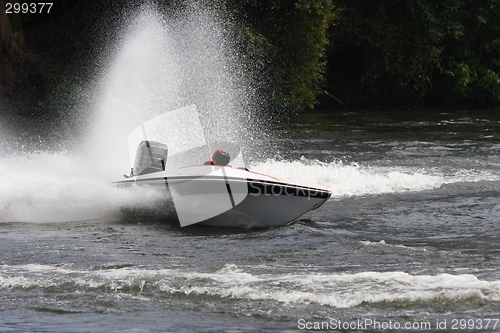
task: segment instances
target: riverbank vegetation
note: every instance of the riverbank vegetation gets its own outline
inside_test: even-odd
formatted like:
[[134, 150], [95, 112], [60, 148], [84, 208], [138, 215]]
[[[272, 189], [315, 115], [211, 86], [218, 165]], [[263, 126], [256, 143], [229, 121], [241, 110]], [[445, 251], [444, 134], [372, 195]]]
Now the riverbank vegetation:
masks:
[[[268, 101], [270, 109], [296, 111], [318, 108], [353, 107], [357, 108], [435, 106], [463, 104], [477, 104], [499, 105], [500, 99], [500, 0], [341, 0], [220, 0], [209, 3], [222, 11], [238, 30], [240, 52], [246, 52], [248, 65], [259, 84], [261, 96]], [[62, 99], [71, 104], [85, 98], [83, 82], [92, 78], [104, 61], [102, 55], [107, 46], [118, 34], [125, 15], [124, 8], [137, 8], [143, 1], [126, 0], [118, 1], [95, 0], [81, 1], [74, 7], [75, 1], [65, 0], [53, 1], [67, 12], [46, 22], [33, 22], [32, 16], [5, 13], [5, 0], [0, 0], [0, 99], [19, 105], [22, 110], [26, 104], [41, 106], [54, 99]], [[156, 5], [170, 12], [184, 1], [158, 1]]]

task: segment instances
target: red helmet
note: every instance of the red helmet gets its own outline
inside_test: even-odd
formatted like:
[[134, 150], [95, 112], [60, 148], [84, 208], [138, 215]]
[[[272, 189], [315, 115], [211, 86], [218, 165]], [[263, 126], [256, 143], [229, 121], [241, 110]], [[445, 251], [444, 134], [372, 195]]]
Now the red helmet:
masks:
[[228, 164], [230, 160], [230, 156], [228, 152], [226, 150], [222, 149], [219, 149], [215, 151], [212, 156], [212, 161], [213, 161], [215, 165], [219, 165], [224, 166], [228, 165]]

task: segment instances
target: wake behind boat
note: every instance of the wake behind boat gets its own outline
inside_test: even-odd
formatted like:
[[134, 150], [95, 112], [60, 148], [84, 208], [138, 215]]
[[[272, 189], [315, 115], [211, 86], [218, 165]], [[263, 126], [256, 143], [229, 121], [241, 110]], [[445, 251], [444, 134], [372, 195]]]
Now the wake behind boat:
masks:
[[[219, 147], [223, 144], [225, 149], [217, 149], [210, 160], [203, 163], [203, 157], [209, 147], [201, 140], [198, 145], [189, 144], [183, 150], [176, 147], [171, 148], [166, 137], [166, 144], [156, 141], [142, 140], [137, 147], [131, 175], [115, 184], [124, 187], [139, 187], [156, 191], [163, 191], [168, 199], [172, 200], [181, 226], [185, 226], [198, 223], [222, 227], [265, 228], [283, 225], [295, 220], [306, 213], [323, 205], [331, 197], [331, 191], [282, 182], [273, 177], [250, 171], [244, 167], [232, 167], [242, 160], [241, 151], [232, 144], [218, 143]], [[167, 113], [176, 119], [190, 117], [190, 130], [197, 129], [199, 123], [194, 105], [181, 109], [182, 113], [173, 111]], [[141, 128], [132, 133], [128, 143], [136, 142], [138, 135], [152, 129], [150, 123], [145, 123]], [[161, 115], [161, 121], [166, 121], [165, 117]], [[175, 135], [175, 141], [179, 142], [179, 137]]]

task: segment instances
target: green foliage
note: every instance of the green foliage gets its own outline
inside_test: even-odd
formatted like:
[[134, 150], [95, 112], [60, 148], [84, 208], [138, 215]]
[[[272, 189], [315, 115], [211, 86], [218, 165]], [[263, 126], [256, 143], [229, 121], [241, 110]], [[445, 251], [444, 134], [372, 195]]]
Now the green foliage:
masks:
[[[347, 104], [365, 106], [418, 104], [427, 100], [437, 103], [455, 103], [460, 101], [479, 102], [492, 102], [500, 100], [498, 77], [500, 70], [498, 60], [499, 56], [500, 16], [500, 0], [383, 0], [375, 2], [370, 0], [339, 0], [336, 5], [341, 9], [331, 33], [333, 47], [329, 49], [329, 90]], [[348, 52], [352, 52], [352, 57], [346, 58]]]
[[[228, 19], [237, 31], [228, 33], [237, 35], [236, 41], [247, 72], [251, 75], [266, 108], [277, 110], [300, 110], [316, 107], [319, 98], [321, 108], [342, 104], [362, 107], [415, 105], [421, 103], [439, 104], [448, 103], [497, 103], [500, 99], [500, 0], [223, 0], [154, 0], [155, 5], [167, 15], [175, 15], [190, 2], [202, 2]], [[48, 100], [52, 91], [67, 90], [67, 99], [77, 99], [78, 76], [84, 81], [103, 64], [107, 46], [119, 31], [128, 10], [135, 11], [144, 1], [132, 0], [88, 0], [79, 2], [78, 6], [63, 16], [35, 29], [19, 30], [24, 23], [19, 17], [0, 15], [0, 93], [3, 97], [27, 95]], [[59, 0], [69, 6], [71, 0]], [[96, 42], [101, 46], [96, 52]]]
[[321, 93], [325, 70], [325, 50], [328, 43], [327, 28], [334, 16], [334, 8], [331, 0], [298, 0], [294, 1], [278, 0], [253, 0], [235, 1], [228, 6], [235, 14], [241, 24], [246, 36], [246, 50], [258, 64], [254, 65], [257, 70], [263, 93], [270, 102], [272, 108], [299, 110], [306, 108], [311, 108], [315, 105], [317, 95]]
[[500, 0], [487, 0], [483, 1], [462, 1], [460, 8], [456, 12], [454, 18], [458, 23], [459, 33], [449, 33], [444, 43], [445, 47], [440, 68], [440, 76], [436, 80], [443, 85], [436, 87], [436, 93], [441, 101], [452, 103], [459, 101], [486, 102], [494, 102], [500, 100], [500, 83], [499, 79], [500, 69], [500, 64], [498, 60], [500, 56], [500, 27], [498, 23], [500, 19]]

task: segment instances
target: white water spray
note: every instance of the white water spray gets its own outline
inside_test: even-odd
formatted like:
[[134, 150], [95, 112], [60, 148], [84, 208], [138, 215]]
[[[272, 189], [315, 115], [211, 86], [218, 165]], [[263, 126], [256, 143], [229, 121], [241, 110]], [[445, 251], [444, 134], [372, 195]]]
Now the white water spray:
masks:
[[[251, 82], [247, 82], [231, 37], [230, 26], [209, 9], [193, 5], [174, 18], [166, 19], [153, 9], [146, 8], [135, 17], [124, 31], [122, 40], [118, 41], [115, 53], [95, 88], [99, 95], [92, 122], [86, 130], [87, 134], [81, 147], [74, 147], [74, 138], [68, 138], [70, 154], [63, 149], [56, 151], [28, 151], [16, 148], [18, 139], [12, 139], [12, 135], [5, 132], [6, 124], [0, 124], [0, 215], [0, 222], [70, 221], [97, 218], [118, 212], [122, 206], [142, 204], [152, 199], [143, 194], [143, 202], [107, 184], [130, 170], [127, 136], [140, 123], [165, 112], [187, 105], [196, 104], [207, 141], [225, 141], [252, 145], [251, 137], [260, 130], [249, 119], [256, 97]], [[370, 168], [334, 163], [325, 164], [302, 161], [283, 162], [271, 160], [251, 166], [254, 171], [276, 176], [283, 181], [329, 189], [337, 196], [363, 195], [434, 189], [451, 182], [474, 181], [485, 179], [486, 175], [474, 173], [443, 178], [439, 173], [429, 174], [413, 170]]]
[[89, 151], [99, 163], [96, 169], [103, 171], [110, 177], [115, 177], [129, 170], [127, 137], [131, 130], [141, 123], [158, 115], [186, 105], [195, 104], [199, 112], [207, 140], [240, 143], [248, 128], [247, 124], [242, 125], [239, 120], [248, 112], [252, 96], [251, 91], [238, 66], [238, 58], [228, 39], [228, 28], [211, 10], [204, 8], [191, 8], [181, 13], [179, 17], [166, 20], [153, 10], [145, 9], [127, 29], [126, 37], [121, 44], [115, 58], [107, 72], [100, 88], [102, 92], [89, 143]]
[[[238, 64], [238, 57], [231, 45], [229, 27], [211, 9], [193, 4], [173, 18], [164, 19], [155, 9], [145, 8], [132, 19], [123, 34], [124, 38], [117, 43], [116, 51], [96, 88], [99, 96], [91, 123], [86, 130], [86, 135], [80, 148], [74, 146], [74, 138], [68, 138], [71, 153], [64, 151], [31, 151], [21, 150], [13, 156], [0, 157], [0, 222], [46, 222], [80, 220], [97, 218], [116, 213], [124, 206], [145, 204], [153, 199], [146, 194], [139, 196], [128, 193], [109, 185], [109, 181], [117, 180], [130, 170], [127, 135], [140, 123], [157, 115], [188, 104], [197, 104], [207, 140], [215, 141], [238, 142], [245, 136], [246, 127], [240, 125], [239, 119], [247, 112], [252, 96], [252, 91], [246, 83]], [[2, 142], [15, 141], [4, 137]]]

